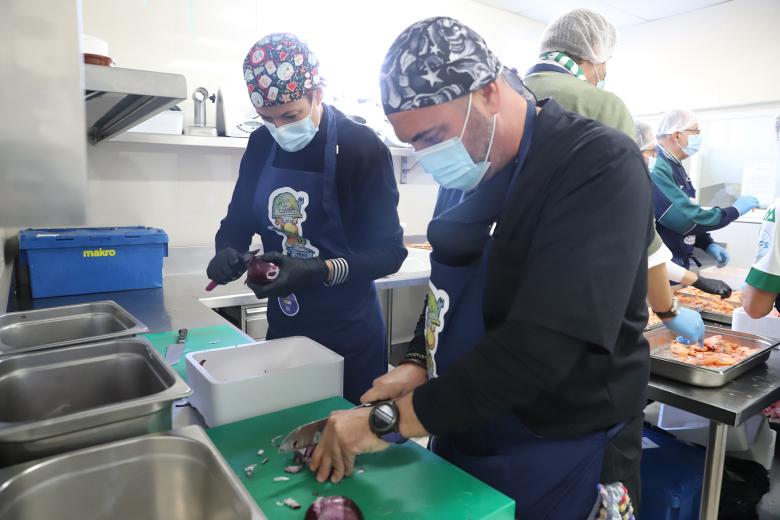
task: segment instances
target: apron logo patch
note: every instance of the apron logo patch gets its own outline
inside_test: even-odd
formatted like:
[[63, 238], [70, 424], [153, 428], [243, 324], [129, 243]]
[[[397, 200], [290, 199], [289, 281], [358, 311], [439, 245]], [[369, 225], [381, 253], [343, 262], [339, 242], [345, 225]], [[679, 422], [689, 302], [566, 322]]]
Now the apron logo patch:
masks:
[[284, 297], [279, 297], [277, 298], [280, 309], [285, 315], [291, 317], [297, 315], [300, 309], [297, 299], [294, 293]]
[[765, 213], [764, 221], [773, 223], [776, 222], [776, 209], [775, 207], [771, 207], [771, 208], [767, 210], [766, 215]]
[[686, 237], [685, 235], [683, 242], [687, 245], [694, 245], [696, 241], [696, 236], [694, 235], [687, 235]]
[[429, 281], [429, 289], [426, 300], [425, 327], [425, 339], [427, 351], [427, 360], [429, 377], [437, 377], [435, 356], [438, 345], [439, 334], [443, 330], [445, 323], [445, 316], [449, 308], [449, 296], [446, 291], [438, 289]]
[[268, 206], [269, 221], [273, 224], [267, 228], [282, 236], [282, 253], [295, 258], [313, 258], [319, 256], [319, 249], [311, 244], [303, 235], [303, 224], [306, 220], [306, 209], [309, 203], [309, 195], [305, 192], [298, 192], [290, 187], [282, 187], [272, 192], [269, 197]]

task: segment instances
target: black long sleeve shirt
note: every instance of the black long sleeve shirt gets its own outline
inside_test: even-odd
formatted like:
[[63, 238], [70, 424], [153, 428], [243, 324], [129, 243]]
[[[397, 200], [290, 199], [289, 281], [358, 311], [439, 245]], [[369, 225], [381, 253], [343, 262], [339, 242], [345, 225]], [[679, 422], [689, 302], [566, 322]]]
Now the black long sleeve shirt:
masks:
[[[414, 411], [428, 431], [435, 434], [460, 432], [502, 412], [512, 411], [531, 429], [541, 435], [572, 436], [603, 430], [636, 415], [642, 409], [649, 372], [649, 350], [642, 333], [646, 319], [647, 274], [646, 251], [653, 237], [653, 213], [650, 185], [641, 155], [633, 141], [622, 133], [567, 111], [550, 99], [539, 113], [531, 146], [521, 177], [511, 193], [494, 234], [494, 243], [488, 260], [483, 312], [487, 332], [476, 348], [457, 361], [447, 372], [416, 389], [413, 396]], [[421, 348], [421, 327], [410, 347]]]
[[[345, 258], [349, 265], [349, 280], [373, 280], [397, 272], [408, 252], [403, 245], [403, 231], [400, 225], [397, 210], [399, 196], [396, 184], [389, 150], [370, 129], [351, 120], [335, 108], [330, 107], [336, 120], [337, 132], [336, 184], [341, 215], [348, 242], [353, 253]], [[240, 166], [239, 175], [226, 216], [221, 223], [215, 239], [216, 251], [229, 247], [246, 252], [255, 233], [259, 233], [269, 224], [254, 213], [252, 207], [258, 180], [274, 140], [265, 127], [261, 127], [251, 135]], [[296, 153], [288, 153], [280, 148], [277, 153], [275, 166], [300, 170], [323, 171], [327, 118], [324, 111], [320, 130], [306, 147]]]

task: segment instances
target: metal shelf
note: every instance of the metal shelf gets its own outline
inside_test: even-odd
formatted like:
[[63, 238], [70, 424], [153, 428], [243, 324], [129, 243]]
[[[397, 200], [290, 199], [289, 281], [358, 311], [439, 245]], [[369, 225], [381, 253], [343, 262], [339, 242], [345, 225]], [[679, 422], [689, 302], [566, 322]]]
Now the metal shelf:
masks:
[[84, 65], [86, 117], [88, 138], [93, 144], [112, 137], [134, 126], [184, 100], [187, 92], [185, 77], [181, 75], [94, 65]]
[[219, 137], [163, 134], [126, 132], [110, 140], [110, 142], [143, 144], [212, 148], [233, 148], [242, 149], [246, 148], [248, 138]]
[[[248, 138], [223, 137], [200, 136], [145, 133], [134, 132], [125, 132], [111, 139], [110, 142], [125, 143], [132, 143], [154, 145], [184, 146], [191, 147], [216, 148], [234, 148], [243, 149], [247, 147]], [[391, 155], [399, 157], [408, 157], [412, 156], [414, 152], [413, 148], [389, 147]]]

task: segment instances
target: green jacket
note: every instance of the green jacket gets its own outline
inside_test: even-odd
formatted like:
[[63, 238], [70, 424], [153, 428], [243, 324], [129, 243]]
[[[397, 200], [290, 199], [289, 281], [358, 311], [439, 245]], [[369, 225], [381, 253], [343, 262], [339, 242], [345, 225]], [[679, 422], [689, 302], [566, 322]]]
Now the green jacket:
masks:
[[574, 112], [622, 131], [634, 139], [635, 133], [633, 118], [625, 104], [618, 96], [612, 93], [598, 88], [569, 74], [550, 72], [539, 72], [526, 77], [525, 84], [539, 99], [552, 97], [568, 111]]

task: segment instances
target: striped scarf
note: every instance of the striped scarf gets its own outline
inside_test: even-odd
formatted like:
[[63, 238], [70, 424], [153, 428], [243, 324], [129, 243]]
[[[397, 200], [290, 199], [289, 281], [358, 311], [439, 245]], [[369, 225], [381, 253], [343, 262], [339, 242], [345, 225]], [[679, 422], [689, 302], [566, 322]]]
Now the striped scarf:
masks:
[[658, 148], [664, 156], [665, 157], [669, 160], [678, 165], [682, 165], [681, 161], [679, 160], [662, 146], [663, 145], [658, 144], [657, 146]]
[[587, 81], [586, 77], [576, 62], [564, 53], [557, 51], [553, 51], [545, 53], [540, 56], [541, 61], [551, 61], [561, 66], [570, 72], [574, 76], [583, 81]]

